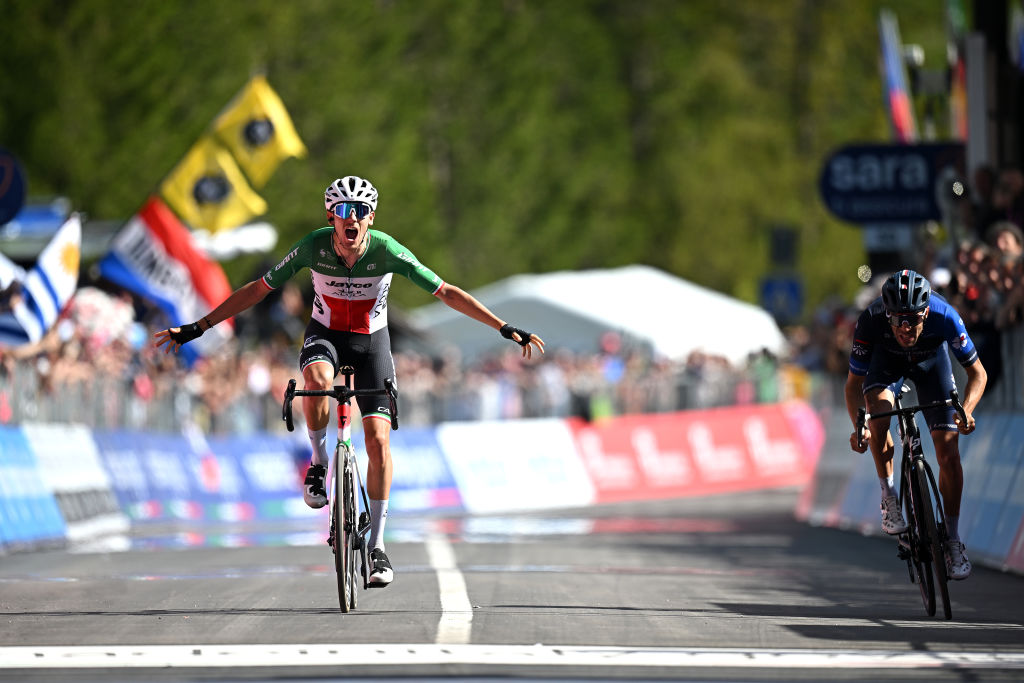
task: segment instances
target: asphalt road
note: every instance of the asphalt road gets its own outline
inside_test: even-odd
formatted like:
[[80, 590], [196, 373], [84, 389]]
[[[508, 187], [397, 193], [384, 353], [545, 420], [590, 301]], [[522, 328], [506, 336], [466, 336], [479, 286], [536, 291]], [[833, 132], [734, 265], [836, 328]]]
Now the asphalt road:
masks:
[[391, 515], [386, 545], [397, 574], [392, 587], [361, 592], [356, 612], [339, 613], [332, 559], [319, 519], [301, 526], [243, 526], [140, 529], [117, 550], [53, 551], [0, 557], [0, 680], [61, 681], [389, 679], [408, 678], [642, 680], [1024, 680], [1024, 577], [978, 567], [968, 581], [952, 583], [953, 622], [927, 616], [892, 540], [809, 526], [793, 519], [794, 490], [493, 517]]

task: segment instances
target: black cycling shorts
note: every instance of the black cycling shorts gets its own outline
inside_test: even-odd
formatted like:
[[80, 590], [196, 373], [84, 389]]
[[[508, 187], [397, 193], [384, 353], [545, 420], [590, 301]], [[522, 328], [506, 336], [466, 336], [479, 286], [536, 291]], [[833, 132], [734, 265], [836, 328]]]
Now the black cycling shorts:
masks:
[[[354, 389], [385, 389], [385, 379], [390, 379], [397, 390], [396, 370], [391, 352], [389, 331], [386, 327], [369, 334], [345, 332], [332, 330], [312, 319], [306, 329], [304, 342], [299, 358], [300, 371], [315, 362], [329, 362], [333, 369], [333, 376], [337, 377], [342, 366], [351, 366], [354, 370]], [[390, 418], [390, 405], [386, 395], [376, 396], [357, 396], [356, 400], [362, 417], [377, 415]]]
[[[883, 387], [892, 391], [894, 396], [899, 395], [904, 379], [910, 379], [917, 391], [919, 404], [948, 400], [951, 391], [956, 388], [947, 346], [943, 344], [936, 351], [934, 355], [919, 361], [913, 362], [880, 349], [874, 350], [864, 384], [865, 394], [869, 389]], [[956, 431], [953, 407], [928, 409], [922, 412], [930, 430]]]

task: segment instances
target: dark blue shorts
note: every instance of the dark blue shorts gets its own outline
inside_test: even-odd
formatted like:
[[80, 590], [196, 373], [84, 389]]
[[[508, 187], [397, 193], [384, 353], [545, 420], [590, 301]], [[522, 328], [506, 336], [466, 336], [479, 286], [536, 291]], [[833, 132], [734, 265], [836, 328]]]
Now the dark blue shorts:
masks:
[[[925, 359], [913, 362], [879, 349], [874, 352], [864, 382], [864, 393], [871, 389], [885, 387], [892, 391], [894, 396], [900, 393], [904, 380], [911, 380], [917, 392], [917, 401], [922, 404], [948, 399], [951, 391], [956, 388], [947, 346], [944, 344], [937, 349], [935, 354]], [[952, 407], [928, 409], [922, 412], [930, 430], [957, 431], [954, 419], [955, 412]]]

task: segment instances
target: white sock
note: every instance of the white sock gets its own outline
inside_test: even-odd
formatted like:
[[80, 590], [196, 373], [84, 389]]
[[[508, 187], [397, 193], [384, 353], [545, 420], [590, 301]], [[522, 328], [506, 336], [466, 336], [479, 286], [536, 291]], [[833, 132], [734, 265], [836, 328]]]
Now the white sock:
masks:
[[883, 498], [886, 497], [894, 497], [898, 496], [898, 492], [894, 486], [894, 478], [892, 474], [886, 477], [878, 477]]
[[384, 550], [383, 533], [388, 511], [388, 499], [380, 500], [370, 499], [370, 514], [371, 528], [368, 542], [368, 546], [371, 550], [376, 549]]
[[329, 457], [327, 453], [327, 427], [317, 430], [312, 430], [307, 427], [307, 431], [312, 445], [312, 454], [311, 463], [322, 465], [327, 468], [329, 461]]

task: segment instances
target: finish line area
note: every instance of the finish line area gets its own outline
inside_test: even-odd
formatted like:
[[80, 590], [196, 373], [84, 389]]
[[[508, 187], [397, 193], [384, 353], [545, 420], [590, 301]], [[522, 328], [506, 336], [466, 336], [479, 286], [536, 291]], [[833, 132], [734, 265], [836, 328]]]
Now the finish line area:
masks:
[[819, 669], [845, 668], [862, 669], [1008, 669], [1024, 671], [1024, 651], [995, 653], [987, 652], [781, 649], [701, 648], [647, 648], [532, 645], [334, 644], [201, 645], [0, 647], [0, 667], [10, 674], [16, 669], [109, 668], [228, 668], [303, 667], [466, 665], [533, 667], [546, 666], [689, 669], [694, 668]]

